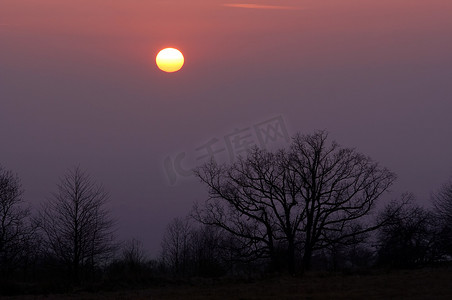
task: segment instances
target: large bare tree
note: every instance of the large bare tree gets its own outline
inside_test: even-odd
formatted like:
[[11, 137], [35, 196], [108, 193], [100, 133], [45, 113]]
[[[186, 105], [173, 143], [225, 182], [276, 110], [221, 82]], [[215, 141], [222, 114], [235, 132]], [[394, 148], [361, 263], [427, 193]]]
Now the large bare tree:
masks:
[[29, 222], [30, 212], [28, 208], [24, 206], [22, 195], [23, 191], [18, 176], [9, 171], [4, 169], [0, 165], [0, 268], [2, 276], [7, 276], [23, 261], [28, 245], [33, 237], [34, 229]]
[[292, 268], [294, 264], [297, 231], [302, 221], [300, 207], [297, 203], [299, 184], [295, 181], [294, 174], [288, 167], [288, 154], [283, 151], [274, 153], [254, 148], [245, 159], [241, 157], [234, 163], [230, 165], [219, 165], [213, 161], [196, 169], [195, 174], [208, 186], [210, 197], [203, 206], [195, 205], [193, 216], [199, 221], [205, 224], [217, 226], [234, 237], [231, 241], [230, 250], [238, 260], [250, 260], [260, 258], [270, 259], [274, 268], [277, 260], [277, 248], [282, 246], [287, 248], [288, 267]]
[[378, 224], [367, 225], [360, 221], [375, 207], [375, 203], [380, 196], [395, 181], [395, 175], [355, 150], [339, 146], [336, 142], [327, 143], [327, 133], [322, 131], [311, 135], [296, 135], [288, 151], [269, 152], [258, 148], [253, 148], [245, 158], [239, 158], [235, 163], [220, 165], [212, 161], [196, 169], [195, 173], [209, 189], [209, 199], [202, 205], [194, 205], [194, 217], [201, 222], [220, 227], [236, 237], [235, 245], [240, 248], [242, 257], [268, 257], [274, 263], [277, 258], [277, 249], [284, 248], [288, 271], [293, 272], [297, 248], [303, 250], [303, 269], [309, 269], [314, 251], [328, 246], [334, 243], [346, 243], [378, 227]]
[[383, 192], [389, 188], [396, 178], [395, 174], [386, 169], [381, 167], [369, 157], [362, 154], [351, 148], [343, 148], [337, 142], [327, 143], [328, 134], [324, 131], [309, 135], [296, 135], [291, 146], [290, 161], [290, 169], [297, 174], [296, 181], [300, 183], [299, 191], [302, 221], [300, 229], [303, 234], [303, 265], [306, 270], [310, 268], [313, 251], [326, 247], [334, 243], [346, 243], [378, 227], [382, 224], [375, 224], [367, 225], [362, 221], [364, 216], [368, 215], [375, 206], [376, 202]]
[[65, 176], [59, 182], [57, 191], [48, 202], [44, 204], [40, 214], [40, 225], [44, 233], [47, 250], [66, 265], [70, 270], [74, 280], [79, 281], [82, 267], [93, 267], [110, 256], [116, 245], [114, 240], [115, 222], [106, 207], [109, 196], [102, 186], [95, 183], [91, 176], [77, 166], [69, 170]]

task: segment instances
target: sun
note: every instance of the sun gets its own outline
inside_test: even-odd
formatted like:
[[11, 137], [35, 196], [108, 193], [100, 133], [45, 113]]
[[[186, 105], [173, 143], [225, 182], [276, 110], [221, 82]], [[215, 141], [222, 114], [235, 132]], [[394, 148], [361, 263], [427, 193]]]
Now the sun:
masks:
[[178, 49], [172, 48], [165, 48], [158, 53], [156, 57], [156, 63], [159, 69], [165, 72], [172, 73], [180, 70], [184, 64], [184, 57], [182, 53]]

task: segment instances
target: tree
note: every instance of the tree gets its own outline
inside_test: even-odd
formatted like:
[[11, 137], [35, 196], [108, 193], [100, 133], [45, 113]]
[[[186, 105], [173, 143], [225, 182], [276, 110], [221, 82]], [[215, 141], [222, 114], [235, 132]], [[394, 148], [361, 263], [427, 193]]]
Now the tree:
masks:
[[293, 274], [297, 247], [303, 249], [303, 269], [308, 270], [311, 264], [311, 259], [314, 251], [325, 248], [334, 243], [347, 243], [372, 230], [376, 229], [379, 225], [367, 225], [361, 222], [362, 218], [370, 213], [379, 197], [395, 180], [394, 174], [353, 149], [343, 148], [335, 142], [327, 143], [327, 133], [322, 131], [309, 135], [296, 135], [293, 139], [290, 149], [271, 152], [256, 148], [252, 149], [245, 158], [241, 157], [233, 163], [220, 165], [213, 160], [196, 169], [195, 174], [208, 188], [209, 198], [202, 206], [194, 205], [194, 216], [200, 222], [219, 227], [236, 237], [236, 245], [244, 258], [269, 258], [272, 263], [277, 262], [277, 248], [285, 247], [286, 266], [289, 272]]
[[286, 152], [282, 151], [274, 153], [254, 147], [246, 158], [241, 157], [234, 163], [230, 165], [220, 165], [212, 161], [195, 170], [195, 174], [208, 186], [210, 198], [201, 206], [195, 205], [193, 216], [203, 224], [216, 226], [233, 236], [229, 249], [237, 261], [249, 261], [257, 259], [270, 259], [271, 268], [277, 269], [278, 244], [285, 244], [288, 252], [288, 268], [292, 267], [295, 254], [295, 248], [297, 231], [301, 222], [301, 213], [300, 208], [297, 204], [297, 197], [298, 184], [295, 180], [294, 173], [290, 171], [287, 164], [288, 156]]
[[162, 244], [162, 252], [161, 254], [163, 263], [174, 273], [178, 275], [188, 275], [205, 276], [209, 277], [214, 276], [219, 276], [225, 273], [225, 264], [227, 253], [223, 245], [224, 239], [224, 232], [217, 228], [212, 226], [195, 226], [198, 224], [193, 224], [190, 217], [184, 218], [174, 218], [168, 225], [163, 237]]
[[57, 191], [48, 202], [44, 204], [40, 216], [40, 226], [44, 234], [47, 250], [68, 267], [71, 272], [74, 281], [79, 282], [82, 268], [88, 267], [93, 268], [103, 260], [109, 257], [116, 246], [114, 241], [115, 221], [105, 207], [109, 198], [108, 194], [101, 185], [96, 184], [90, 175], [83, 171], [78, 167], [69, 170], [65, 176], [61, 178]]
[[169, 266], [174, 273], [178, 274], [185, 274], [187, 271], [190, 257], [191, 235], [191, 225], [187, 219], [175, 218], [168, 225], [164, 234], [161, 246], [162, 250], [162, 258], [165, 264]]
[[[404, 194], [401, 202], [393, 202], [386, 207], [379, 217], [387, 221], [378, 230], [378, 264], [394, 267], [409, 268], [435, 261], [439, 257], [438, 244], [438, 226], [437, 221], [433, 213], [420, 206], [413, 204], [414, 198], [411, 194]], [[403, 203], [401, 208], [400, 203]]]
[[135, 239], [131, 239], [122, 244], [120, 256], [108, 265], [105, 274], [109, 281], [121, 281], [122, 283], [133, 284], [141, 284], [148, 281], [153, 271], [147, 259], [146, 254], [141, 241]]
[[312, 135], [296, 135], [291, 146], [289, 169], [296, 174], [296, 181], [300, 183], [299, 191], [302, 219], [301, 230], [304, 234], [303, 243], [303, 267], [309, 270], [313, 251], [327, 247], [332, 244], [356, 242], [356, 239], [378, 228], [382, 223], [369, 225], [362, 222], [362, 218], [370, 213], [374, 209], [378, 199], [392, 184], [396, 178], [395, 174], [386, 169], [381, 167], [369, 157], [362, 154], [351, 148], [342, 148], [338, 143], [333, 142], [329, 145], [326, 141], [328, 136], [323, 130]]
[[439, 190], [435, 193], [432, 196], [435, 209], [435, 214], [438, 219], [440, 223], [439, 233], [440, 235], [440, 243], [442, 251], [447, 255], [452, 256], [452, 180], [447, 183], [441, 186]]
[[131, 240], [126, 241], [122, 248], [122, 250], [121, 257], [124, 262], [131, 266], [139, 266], [145, 264], [146, 260], [146, 255], [143, 247], [143, 243], [140, 241], [135, 239], [131, 239]]
[[2, 276], [7, 276], [16, 269], [18, 265], [22, 262], [26, 252], [33, 236], [34, 229], [29, 222], [30, 213], [29, 209], [23, 206], [23, 201], [22, 197], [23, 191], [18, 176], [13, 174], [11, 171], [5, 170], [0, 165], [0, 267]]
[[193, 226], [190, 235], [191, 237], [190, 242], [190, 266], [192, 273], [201, 276], [212, 277], [224, 275], [228, 266], [229, 252], [225, 244], [227, 244], [227, 233], [217, 227], [206, 225], [200, 226]]

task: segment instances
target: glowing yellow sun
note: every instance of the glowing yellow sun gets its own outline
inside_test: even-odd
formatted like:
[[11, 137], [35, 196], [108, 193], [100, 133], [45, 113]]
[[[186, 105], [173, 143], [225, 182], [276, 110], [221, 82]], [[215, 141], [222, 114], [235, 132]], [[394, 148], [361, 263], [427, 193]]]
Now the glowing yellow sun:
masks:
[[156, 63], [159, 69], [165, 72], [174, 72], [179, 71], [182, 67], [184, 63], [184, 57], [182, 53], [178, 50], [174, 48], [165, 48], [158, 53], [156, 57]]

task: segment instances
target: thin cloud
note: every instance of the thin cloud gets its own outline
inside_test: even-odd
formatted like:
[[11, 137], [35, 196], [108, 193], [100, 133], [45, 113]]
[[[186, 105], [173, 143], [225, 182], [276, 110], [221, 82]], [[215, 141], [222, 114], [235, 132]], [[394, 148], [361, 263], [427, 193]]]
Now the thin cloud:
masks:
[[238, 8], [255, 9], [277, 10], [299, 10], [302, 8], [291, 6], [283, 6], [269, 5], [249, 4], [223, 4], [223, 6], [228, 7]]

